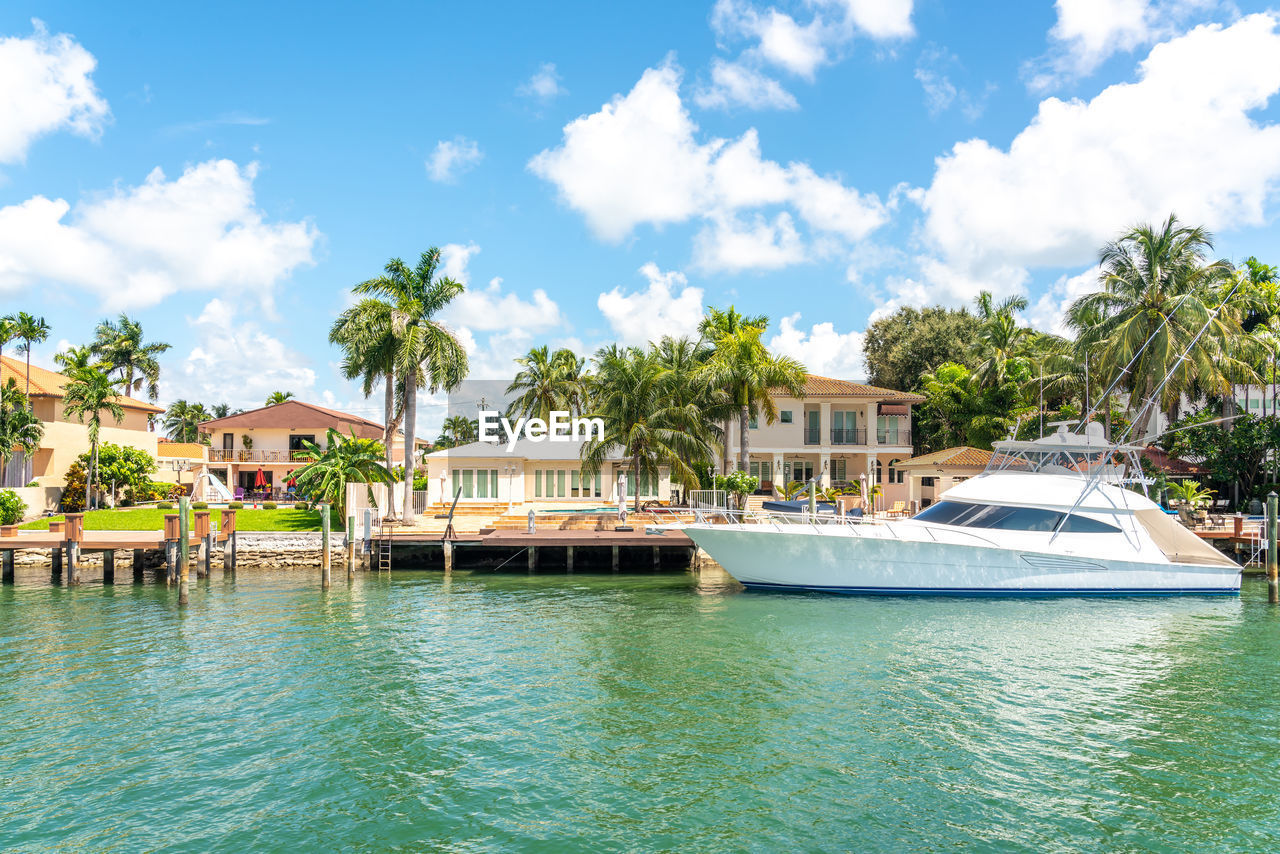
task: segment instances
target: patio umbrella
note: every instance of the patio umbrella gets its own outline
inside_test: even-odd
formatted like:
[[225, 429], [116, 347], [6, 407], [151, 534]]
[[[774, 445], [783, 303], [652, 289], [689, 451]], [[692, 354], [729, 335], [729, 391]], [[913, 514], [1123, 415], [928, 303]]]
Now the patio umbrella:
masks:
[[263, 469], [260, 467], [257, 471], [255, 479], [255, 488], [262, 489], [267, 486], [267, 481]]

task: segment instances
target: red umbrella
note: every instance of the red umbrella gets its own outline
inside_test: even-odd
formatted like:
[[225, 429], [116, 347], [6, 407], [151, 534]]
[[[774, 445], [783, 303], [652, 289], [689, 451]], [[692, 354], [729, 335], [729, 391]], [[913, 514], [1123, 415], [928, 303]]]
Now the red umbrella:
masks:
[[267, 487], [267, 482], [265, 474], [261, 466], [257, 471], [255, 481], [255, 488], [261, 489]]

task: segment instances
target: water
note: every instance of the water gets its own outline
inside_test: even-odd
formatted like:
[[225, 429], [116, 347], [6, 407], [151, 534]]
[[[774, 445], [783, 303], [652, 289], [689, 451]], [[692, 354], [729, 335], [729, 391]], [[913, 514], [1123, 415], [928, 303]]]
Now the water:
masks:
[[685, 577], [365, 576], [321, 594], [314, 572], [246, 573], [199, 583], [187, 613], [178, 612], [173, 591], [152, 585], [50, 589], [27, 577], [0, 592], [0, 772], [0, 847], [30, 851], [447, 850], [451, 851], [748, 850], [1276, 850], [1280, 845], [1280, 708], [1280, 611], [1266, 604], [1265, 585], [1247, 582], [1241, 598], [1008, 601], [765, 595], [699, 588]]

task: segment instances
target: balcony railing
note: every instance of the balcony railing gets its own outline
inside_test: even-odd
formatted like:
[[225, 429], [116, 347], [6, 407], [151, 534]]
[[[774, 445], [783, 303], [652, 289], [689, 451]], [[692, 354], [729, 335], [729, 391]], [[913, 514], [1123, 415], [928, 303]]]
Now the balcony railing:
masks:
[[836, 445], [866, 445], [867, 433], [865, 429], [846, 428], [833, 428], [831, 432], [831, 444]]
[[899, 446], [908, 446], [912, 444], [911, 431], [906, 429], [900, 429], [896, 430], [877, 431], [877, 442], [882, 445]]
[[817, 428], [804, 428], [804, 445], [818, 445], [822, 444], [822, 437], [821, 430]]
[[209, 449], [209, 462], [279, 463], [292, 463], [305, 461], [302, 455], [306, 452], [300, 451], [258, 449], [244, 450]]

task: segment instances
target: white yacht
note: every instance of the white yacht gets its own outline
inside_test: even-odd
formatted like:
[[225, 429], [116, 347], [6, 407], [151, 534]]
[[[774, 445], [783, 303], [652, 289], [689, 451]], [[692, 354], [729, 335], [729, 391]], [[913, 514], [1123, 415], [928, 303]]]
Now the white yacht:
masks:
[[1240, 566], [1181, 525], [1145, 495], [1124, 486], [1143, 483], [1136, 446], [1107, 444], [1097, 423], [1080, 435], [1062, 427], [1044, 439], [996, 443], [994, 455], [985, 472], [956, 485], [912, 519], [867, 522], [801, 514], [745, 515], [702, 513], [696, 523], [679, 526], [693, 541], [748, 588], [862, 594], [1045, 595], [1103, 595], [1238, 594], [1241, 580]]

